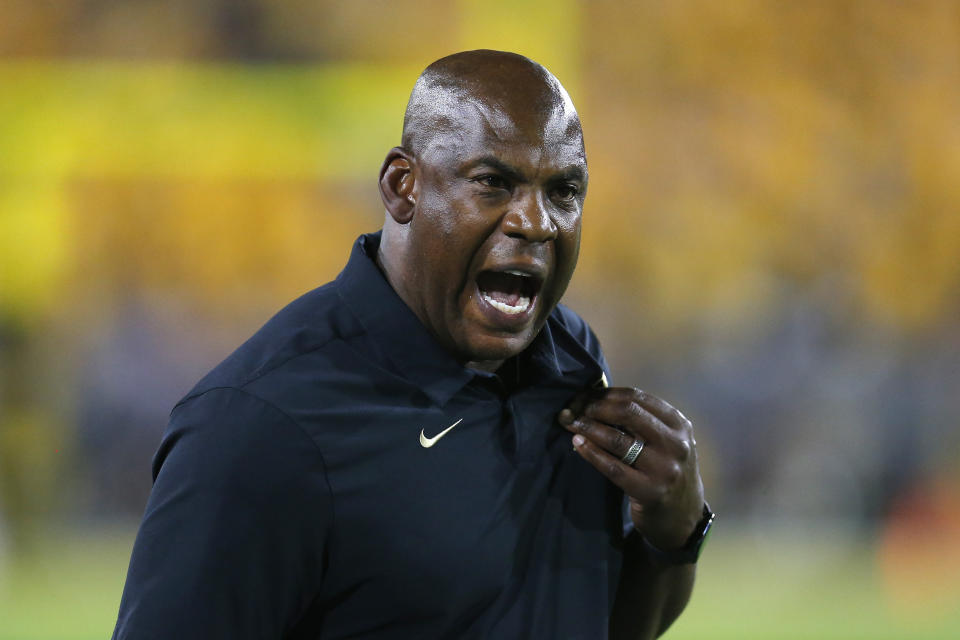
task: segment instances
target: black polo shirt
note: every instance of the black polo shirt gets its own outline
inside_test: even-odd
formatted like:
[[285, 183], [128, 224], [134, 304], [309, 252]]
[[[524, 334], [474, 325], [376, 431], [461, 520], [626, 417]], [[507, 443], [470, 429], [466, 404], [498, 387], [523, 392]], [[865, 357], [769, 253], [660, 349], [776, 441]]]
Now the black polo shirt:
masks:
[[576, 454], [555, 417], [576, 392], [597, 382], [606, 367], [597, 340], [587, 325], [569, 309], [558, 307], [531, 346], [496, 375], [465, 369], [446, 353], [391, 288], [374, 263], [380, 235], [361, 236], [339, 278], [291, 303], [198, 384], [175, 408], [153, 464], [154, 484], [133, 552], [114, 638], [214, 639], [345, 638], [604, 638], [620, 570], [621, 493]]

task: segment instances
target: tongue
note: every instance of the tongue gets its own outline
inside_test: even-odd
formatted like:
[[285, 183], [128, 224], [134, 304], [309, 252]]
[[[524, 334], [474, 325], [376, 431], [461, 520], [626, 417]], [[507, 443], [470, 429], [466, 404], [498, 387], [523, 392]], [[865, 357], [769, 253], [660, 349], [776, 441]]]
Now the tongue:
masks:
[[510, 305], [511, 306], [517, 306], [521, 297], [519, 293], [511, 293], [494, 290], [484, 290], [483, 293], [498, 302]]
[[482, 293], [499, 302], [513, 306], [517, 306], [523, 294], [522, 277], [504, 273], [492, 272], [483, 272], [478, 277], [478, 284]]

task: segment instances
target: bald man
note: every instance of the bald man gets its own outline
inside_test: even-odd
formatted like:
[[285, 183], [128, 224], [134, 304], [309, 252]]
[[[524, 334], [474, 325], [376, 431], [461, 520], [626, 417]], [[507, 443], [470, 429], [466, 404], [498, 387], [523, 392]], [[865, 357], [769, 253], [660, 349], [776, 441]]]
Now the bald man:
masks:
[[154, 463], [154, 485], [135, 545], [114, 638], [311, 638], [653, 638], [678, 617], [690, 595], [697, 556], [714, 517], [704, 501], [691, 423], [670, 404], [634, 388], [608, 388], [609, 371], [595, 335], [581, 318], [559, 303], [576, 266], [588, 173], [579, 117], [564, 87], [545, 68], [520, 55], [477, 50], [448, 56], [430, 65], [417, 80], [406, 112], [401, 145], [388, 152], [379, 176], [386, 216], [382, 232], [361, 236], [339, 278], [291, 303], [205, 378], [175, 407]]

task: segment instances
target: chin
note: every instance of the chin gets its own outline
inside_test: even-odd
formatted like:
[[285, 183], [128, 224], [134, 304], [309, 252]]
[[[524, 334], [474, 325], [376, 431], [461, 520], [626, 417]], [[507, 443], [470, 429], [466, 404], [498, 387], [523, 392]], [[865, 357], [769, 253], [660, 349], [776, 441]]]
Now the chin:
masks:
[[468, 361], [478, 362], [503, 361], [517, 355], [527, 348], [536, 336], [536, 332], [524, 332], [523, 334], [506, 337], [498, 336], [486, 336], [481, 340], [472, 341], [468, 346]]

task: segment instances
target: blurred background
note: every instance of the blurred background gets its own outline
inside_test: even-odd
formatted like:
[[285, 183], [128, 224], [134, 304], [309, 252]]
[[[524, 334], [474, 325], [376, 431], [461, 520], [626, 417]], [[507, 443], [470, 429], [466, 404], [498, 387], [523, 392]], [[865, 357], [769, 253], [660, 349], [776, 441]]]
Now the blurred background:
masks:
[[618, 383], [645, 387], [681, 407], [695, 422], [708, 498], [719, 515], [691, 606], [666, 638], [944, 638], [960, 623], [960, 99], [960, 3], [948, 1], [680, 1], [474, 0], [412, 2], [285, 0], [0, 0], [0, 639], [105, 639], [112, 631], [133, 539], [150, 487], [150, 461], [173, 405], [196, 381], [289, 300], [333, 278], [346, 262], [353, 238], [382, 224], [376, 176], [386, 150], [398, 143], [405, 101], [419, 71], [437, 57], [470, 47], [514, 50], [542, 62], [564, 82], [582, 114], [591, 174], [580, 265], [566, 300], [597, 329]]

